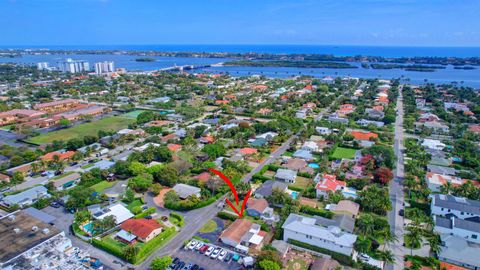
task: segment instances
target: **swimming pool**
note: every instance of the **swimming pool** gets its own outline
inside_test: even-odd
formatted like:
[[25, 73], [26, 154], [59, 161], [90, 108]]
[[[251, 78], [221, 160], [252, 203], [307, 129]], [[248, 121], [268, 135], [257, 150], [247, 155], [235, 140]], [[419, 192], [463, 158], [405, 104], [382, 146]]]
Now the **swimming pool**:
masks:
[[93, 223], [92, 222], [85, 224], [83, 227], [84, 231], [90, 234], [93, 234]]
[[312, 168], [317, 169], [319, 168], [319, 165], [316, 163], [309, 163], [308, 166]]
[[296, 200], [298, 197], [298, 192], [294, 191], [292, 191], [290, 195], [291, 195], [292, 198]]

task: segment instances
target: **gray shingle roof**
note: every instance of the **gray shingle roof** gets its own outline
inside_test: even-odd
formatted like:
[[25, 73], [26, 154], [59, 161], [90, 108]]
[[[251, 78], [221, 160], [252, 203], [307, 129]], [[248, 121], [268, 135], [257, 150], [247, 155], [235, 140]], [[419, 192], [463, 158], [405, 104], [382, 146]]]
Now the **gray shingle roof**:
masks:
[[456, 175], [456, 171], [454, 168], [430, 164], [427, 166], [427, 170], [434, 173], [448, 175]]
[[441, 217], [436, 215], [435, 220], [435, 225], [441, 227], [450, 229], [457, 228], [469, 231], [474, 232], [480, 233], [480, 223], [468, 220], [465, 220], [453, 217], [449, 218]]
[[464, 198], [456, 197], [451, 195], [435, 194], [434, 197], [434, 206], [441, 207], [459, 211], [471, 213], [476, 215], [480, 215], [480, 201], [471, 200]]

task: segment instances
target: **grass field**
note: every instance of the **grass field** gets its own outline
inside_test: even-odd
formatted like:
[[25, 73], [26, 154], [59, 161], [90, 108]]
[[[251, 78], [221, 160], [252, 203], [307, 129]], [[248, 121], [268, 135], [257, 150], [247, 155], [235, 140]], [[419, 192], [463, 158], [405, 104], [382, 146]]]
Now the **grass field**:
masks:
[[333, 151], [332, 157], [336, 159], [340, 159], [344, 158], [348, 159], [352, 159], [355, 155], [356, 150], [354, 149], [347, 148], [337, 147], [334, 152]]
[[129, 112], [122, 115], [120, 116], [123, 117], [129, 118], [133, 119], [136, 119], [139, 114], [146, 111], [147, 110], [135, 110], [130, 112]]
[[131, 211], [136, 207], [142, 206], [143, 204], [141, 200], [140, 199], [136, 199], [134, 200], [130, 203], [127, 205], [127, 209]]
[[296, 179], [295, 183], [290, 186], [292, 186], [303, 189], [306, 189], [313, 181], [311, 179], [303, 177], [297, 176]]
[[217, 225], [215, 221], [211, 220], [210, 220], [198, 231], [201, 233], [208, 233], [213, 232], [217, 229]]
[[100, 193], [104, 191], [104, 190], [113, 186], [114, 182], [112, 182], [102, 181], [90, 187], [93, 189], [98, 193]]
[[305, 261], [299, 258], [295, 258], [288, 261], [286, 268], [288, 270], [306, 270], [308, 269], [307, 265]]
[[51, 143], [56, 140], [67, 141], [74, 138], [82, 138], [87, 135], [97, 136], [98, 131], [102, 130], [107, 131], [117, 131], [124, 128], [127, 128], [129, 124], [136, 122], [134, 119], [125, 117], [108, 117], [100, 120], [88, 123], [82, 124], [69, 128], [43, 134], [29, 139], [28, 141], [39, 145]]

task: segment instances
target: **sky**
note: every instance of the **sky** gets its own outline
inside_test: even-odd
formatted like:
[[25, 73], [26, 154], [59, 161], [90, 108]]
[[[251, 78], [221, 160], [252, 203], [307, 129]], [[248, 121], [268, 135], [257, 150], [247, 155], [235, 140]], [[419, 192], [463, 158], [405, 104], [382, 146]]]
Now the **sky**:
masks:
[[0, 0], [0, 45], [133, 45], [156, 44], [282, 44], [404, 46], [467, 46], [480, 47], [480, 0], [180, 0]]

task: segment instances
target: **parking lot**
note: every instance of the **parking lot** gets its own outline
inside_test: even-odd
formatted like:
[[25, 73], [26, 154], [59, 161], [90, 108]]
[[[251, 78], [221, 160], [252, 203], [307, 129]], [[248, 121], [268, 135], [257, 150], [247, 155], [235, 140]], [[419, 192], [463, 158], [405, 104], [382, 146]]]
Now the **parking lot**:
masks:
[[[189, 249], [181, 248], [172, 254], [172, 257], [177, 257], [186, 264], [190, 263], [194, 265], [195, 264], [201, 268], [208, 269], [216, 269], [229, 270], [244, 269], [243, 265], [239, 264], [238, 262], [231, 259], [226, 262], [217, 258], [214, 259], [209, 256], [207, 256], [199, 251], [194, 249], [193, 250]], [[239, 254], [223, 248], [224, 251], [225, 249], [228, 253], [237, 254], [240, 258]], [[219, 247], [208, 243], [203, 244], [216, 248]]]

